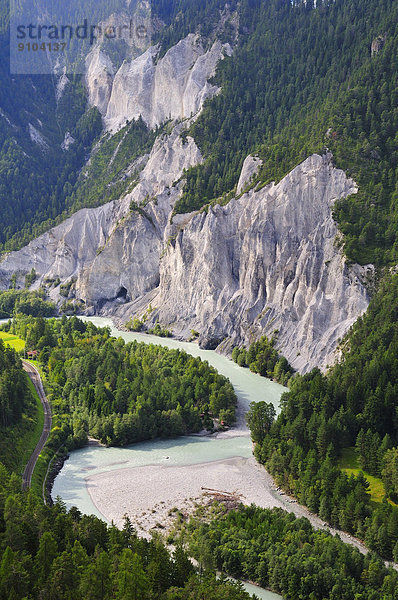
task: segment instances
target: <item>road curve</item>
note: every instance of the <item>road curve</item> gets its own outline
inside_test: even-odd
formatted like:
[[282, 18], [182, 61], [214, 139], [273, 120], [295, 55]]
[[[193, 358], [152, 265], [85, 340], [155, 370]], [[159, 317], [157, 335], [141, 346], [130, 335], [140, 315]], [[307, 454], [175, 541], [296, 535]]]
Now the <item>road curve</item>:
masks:
[[37, 462], [38, 458], [46, 443], [50, 434], [52, 421], [51, 407], [45, 394], [39, 371], [30, 363], [24, 360], [23, 361], [23, 367], [33, 383], [43, 406], [44, 412], [44, 424], [42, 433], [34, 451], [30, 457], [23, 474], [22, 479], [22, 489], [25, 490], [30, 489], [33, 472]]

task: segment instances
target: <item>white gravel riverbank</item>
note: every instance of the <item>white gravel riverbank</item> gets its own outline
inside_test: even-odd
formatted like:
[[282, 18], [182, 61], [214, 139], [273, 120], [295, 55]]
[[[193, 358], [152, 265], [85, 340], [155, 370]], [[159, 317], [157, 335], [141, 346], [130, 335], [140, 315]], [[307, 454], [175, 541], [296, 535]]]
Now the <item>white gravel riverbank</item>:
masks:
[[277, 490], [271, 477], [262, 466], [257, 463], [253, 457], [247, 458], [237, 457], [194, 465], [180, 466], [151, 465], [111, 471], [87, 477], [86, 482], [88, 493], [99, 512], [109, 521], [121, 527], [125, 513], [129, 516], [138, 529], [139, 534], [149, 536], [155, 530], [165, 532], [172, 524], [175, 515], [169, 513], [176, 507], [184, 513], [190, 513], [206, 492], [203, 488], [208, 488], [237, 495], [241, 502], [248, 505], [252, 503], [264, 508], [280, 507], [300, 517], [306, 516], [315, 527], [329, 530], [334, 534], [338, 533], [342, 540], [356, 547], [362, 552], [366, 552], [364, 545], [348, 534], [328, 528], [321, 520], [286, 495]]

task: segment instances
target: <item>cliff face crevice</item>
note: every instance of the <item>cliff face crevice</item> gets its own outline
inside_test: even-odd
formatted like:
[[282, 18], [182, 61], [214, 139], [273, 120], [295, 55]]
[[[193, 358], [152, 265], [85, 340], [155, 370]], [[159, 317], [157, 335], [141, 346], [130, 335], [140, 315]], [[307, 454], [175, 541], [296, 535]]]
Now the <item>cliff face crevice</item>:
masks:
[[[158, 320], [181, 338], [190, 338], [192, 328], [199, 332], [203, 346], [214, 347], [221, 343], [220, 351], [228, 352], [233, 345], [248, 344], [262, 335], [277, 336], [277, 346], [291, 363], [303, 373], [316, 366], [323, 368], [335, 361], [338, 341], [369, 304], [365, 283], [373, 268], [348, 265], [336, 241], [338, 230], [332, 216], [333, 202], [357, 191], [355, 183], [333, 165], [330, 156], [312, 155], [277, 184], [271, 184], [257, 191], [251, 190], [223, 207], [218, 205], [197, 213], [172, 216], [173, 208], [181, 193], [182, 183], [175, 185], [185, 170], [203, 159], [192, 137], [184, 144], [180, 136], [182, 125], [177, 125], [170, 136], [158, 139], [141, 172], [138, 186], [124, 198], [99, 208], [83, 210], [18, 252], [10, 253], [0, 264], [0, 283], [3, 289], [8, 287], [13, 273], [19, 274], [19, 285], [23, 284], [24, 275], [34, 267], [39, 277], [34, 286], [59, 277], [62, 283], [74, 280], [73, 295], [86, 303], [87, 311], [110, 315], [125, 323], [132, 316], [140, 317], [151, 303], [153, 309], [148, 324]], [[52, 298], [62, 303], [59, 286], [50, 290]]]

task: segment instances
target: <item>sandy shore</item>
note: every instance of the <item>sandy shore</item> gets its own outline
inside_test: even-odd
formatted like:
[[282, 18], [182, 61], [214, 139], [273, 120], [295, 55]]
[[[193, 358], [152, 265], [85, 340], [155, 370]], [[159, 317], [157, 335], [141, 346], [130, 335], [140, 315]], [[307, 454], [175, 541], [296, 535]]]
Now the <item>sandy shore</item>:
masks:
[[258, 471], [254, 458], [237, 458], [186, 466], [176, 466], [154, 465], [119, 470], [86, 477], [87, 488], [93, 502], [108, 521], [114, 521], [119, 527], [123, 522], [123, 517], [127, 513], [142, 534], [148, 534], [158, 525], [167, 528], [173, 520], [173, 516], [168, 513], [176, 507], [183, 512], [190, 512], [205, 492], [204, 487], [234, 494], [244, 503], [256, 502], [272, 506], [272, 498], [268, 497], [266, 488], [258, 478]]
[[177, 508], [185, 514], [190, 514], [207, 493], [203, 488], [209, 488], [234, 494], [246, 505], [253, 503], [264, 508], [279, 507], [293, 513], [298, 517], [306, 516], [315, 527], [329, 530], [334, 534], [338, 533], [342, 540], [356, 547], [362, 552], [366, 552], [366, 548], [357, 540], [348, 534], [328, 528], [322, 521], [292, 499], [276, 489], [272, 477], [255, 461], [254, 457], [246, 458], [236, 457], [230, 459], [185, 466], [176, 466], [154, 465], [117, 470], [87, 477], [86, 482], [88, 492], [95, 506], [109, 522], [113, 521], [118, 526], [122, 526], [124, 514], [128, 515], [137, 528], [139, 534], [148, 537], [154, 531], [165, 533], [173, 524], [175, 517], [173, 510]]

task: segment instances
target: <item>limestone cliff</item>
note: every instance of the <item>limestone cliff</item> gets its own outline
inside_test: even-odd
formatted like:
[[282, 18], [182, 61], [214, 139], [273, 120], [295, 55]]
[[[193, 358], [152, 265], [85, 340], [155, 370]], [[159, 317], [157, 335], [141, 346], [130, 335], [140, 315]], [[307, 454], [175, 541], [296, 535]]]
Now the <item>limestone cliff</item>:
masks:
[[[331, 212], [334, 200], [357, 192], [355, 183], [333, 167], [330, 156], [314, 155], [302, 163], [277, 185], [272, 184], [259, 191], [252, 191], [232, 201], [225, 207], [217, 206], [192, 217], [188, 224], [179, 229], [160, 262], [160, 282], [156, 295], [151, 295], [151, 305], [158, 308], [151, 316], [184, 337], [188, 336], [191, 328], [201, 332], [203, 344], [214, 346], [225, 338], [224, 349], [243, 342], [247, 344], [264, 334], [271, 336], [277, 331], [278, 346], [293, 365], [303, 372], [317, 365], [324, 368], [334, 362], [337, 342], [368, 305], [368, 297], [364, 283], [373, 267], [348, 266], [340, 249], [336, 247], [337, 228]], [[135, 306], [119, 308], [119, 313], [123, 318], [144, 308], [146, 301], [140, 300]]]
[[98, 108], [104, 118], [106, 129], [113, 132], [125, 125], [126, 121], [136, 119], [141, 116], [148, 126], [152, 128], [167, 121], [189, 118], [199, 112], [205, 100], [215, 94], [219, 90], [207, 81], [214, 75], [217, 64], [225, 54], [231, 54], [231, 47], [216, 40], [206, 52], [198, 35], [190, 34], [166, 52], [162, 58], [158, 59], [159, 48], [155, 46], [148, 48], [145, 52], [131, 60], [125, 60], [116, 72], [110, 58], [97, 46], [86, 59], [86, 80], [90, 103]]
[[250, 184], [251, 180], [256, 176], [263, 163], [258, 157], [253, 156], [249, 155], [245, 160], [243, 164], [239, 180], [237, 186], [237, 195], [239, 195], [243, 192], [245, 187]]
[[156, 287], [159, 280], [159, 258], [163, 248], [164, 233], [175, 202], [179, 196], [181, 186], [172, 186], [181, 176], [184, 170], [202, 161], [202, 156], [191, 137], [184, 144], [180, 136], [182, 125], [175, 127], [171, 135], [157, 140], [150, 155], [143, 158], [144, 163], [138, 184], [131, 193], [118, 201], [109, 203], [97, 208], [80, 210], [64, 222], [38, 238], [21, 250], [6, 255], [0, 264], [0, 285], [3, 289], [8, 287], [13, 273], [18, 274], [18, 284], [23, 286], [24, 274], [34, 268], [38, 275], [35, 287], [48, 283], [51, 297], [58, 301], [64, 300], [60, 294], [60, 284], [53, 288], [50, 283], [59, 280], [61, 285], [73, 281], [72, 296], [90, 306], [97, 307], [109, 300], [122, 295], [134, 298]]
[[[134, 315], [142, 316], [151, 302], [153, 310], [150, 317], [152, 323], [157, 319], [181, 337], [189, 338], [192, 328], [200, 332], [203, 345], [215, 345], [224, 340], [219, 349], [227, 351], [235, 344], [248, 343], [264, 334], [271, 336], [278, 329], [278, 346], [296, 368], [306, 371], [316, 365], [323, 367], [334, 362], [337, 341], [369, 304], [364, 282], [371, 267], [348, 266], [336, 241], [338, 231], [332, 217], [332, 207], [335, 200], [356, 192], [355, 183], [332, 165], [330, 156], [311, 156], [277, 184], [248, 192], [224, 207], [218, 206], [190, 215], [177, 215], [171, 220], [173, 207], [181, 192], [181, 184], [175, 184], [186, 168], [201, 161], [201, 155], [192, 138], [183, 143], [180, 124], [169, 136], [158, 140], [145, 162], [137, 187], [125, 198], [96, 209], [85, 209], [19, 251], [6, 256], [0, 265], [0, 284], [4, 288], [8, 287], [12, 274], [17, 272], [21, 285], [25, 274], [34, 266], [39, 276], [36, 286], [59, 277], [62, 283], [71, 283], [70, 296], [83, 301], [89, 311], [112, 315], [124, 322]], [[51, 288], [52, 298], [63, 301], [58, 285]]]

